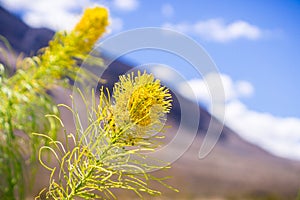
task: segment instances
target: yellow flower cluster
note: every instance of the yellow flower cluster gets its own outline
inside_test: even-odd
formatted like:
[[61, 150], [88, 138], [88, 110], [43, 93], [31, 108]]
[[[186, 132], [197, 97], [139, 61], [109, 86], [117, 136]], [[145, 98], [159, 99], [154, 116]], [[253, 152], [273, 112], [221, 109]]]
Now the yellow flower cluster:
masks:
[[132, 93], [129, 100], [127, 105], [130, 115], [131, 120], [142, 126], [148, 126], [151, 122], [150, 115], [151, 109], [155, 106], [159, 106], [163, 107], [162, 112], [165, 113], [169, 112], [171, 106], [170, 101], [171, 96], [168, 92], [168, 90], [161, 86], [159, 80], [154, 80], [154, 76], [145, 74], [144, 75], [136, 77], [135, 84], [136, 82], [135, 88]]
[[[119, 82], [115, 83], [113, 90], [114, 94], [112, 99], [108, 88], [100, 88], [99, 105], [94, 101], [89, 106], [82, 92], [81, 94], [82, 100], [86, 104], [88, 125], [86, 129], [76, 129], [76, 135], [70, 134], [66, 136], [66, 144], [70, 141], [74, 142], [74, 148], [67, 144], [66, 148], [61, 148], [61, 142], [55, 141], [46, 135], [40, 134], [34, 134], [50, 139], [49, 146], [43, 146], [40, 151], [39, 158], [42, 165], [47, 169], [51, 171], [50, 184], [45, 195], [50, 199], [64, 199], [69, 200], [77, 198], [86, 199], [116, 199], [114, 192], [119, 189], [132, 190], [142, 199], [144, 193], [155, 196], [162, 193], [158, 190], [150, 188], [150, 181], [156, 181], [173, 190], [178, 191], [162, 181], [166, 178], [157, 178], [152, 175], [148, 174], [148, 170], [163, 169], [160, 165], [153, 164], [149, 161], [153, 159], [143, 153], [154, 151], [161, 143], [162, 135], [151, 134], [153, 131], [162, 132], [160, 128], [156, 124], [162, 124], [160, 116], [170, 111], [171, 107], [171, 95], [168, 89], [160, 85], [160, 81], [155, 79], [153, 75], [138, 72], [136, 76], [134, 73], [120, 76]], [[59, 168], [51, 168], [41, 160], [43, 149], [52, 151], [59, 162]], [[82, 124], [77, 112], [67, 106], [64, 106], [72, 111], [76, 124]], [[92, 91], [92, 100], [96, 96]], [[41, 199], [42, 190], [37, 199]], [[162, 167], [166, 169], [169, 167]]]
[[73, 31], [76, 35], [80, 36], [84, 35], [85, 37], [83, 41], [87, 46], [91, 47], [105, 31], [105, 28], [108, 24], [108, 11], [104, 8], [98, 7], [94, 7], [96, 8], [90, 8], [86, 9], [83, 16], [80, 21], [75, 27]]
[[[39, 155], [41, 164], [47, 169], [51, 171], [50, 184], [46, 192], [46, 197], [53, 199], [77, 199], [76, 197], [84, 199], [117, 199], [113, 193], [117, 189], [133, 190], [140, 198], [143, 198], [142, 192], [155, 196], [162, 193], [158, 190], [149, 187], [149, 181], [156, 181], [173, 190], [179, 191], [162, 182], [165, 179], [160, 179], [148, 174], [148, 170], [162, 169], [161, 165], [156, 165], [148, 162], [148, 156], [142, 153], [153, 151], [161, 144], [159, 140], [164, 137], [153, 134], [149, 134], [149, 130], [157, 130], [156, 134], [162, 130], [155, 128], [158, 123], [161, 123], [160, 117], [162, 113], [168, 113], [171, 108], [171, 95], [168, 89], [162, 86], [159, 80], [154, 79], [154, 75], [145, 73], [141, 74], [138, 70], [137, 76], [133, 73], [120, 76], [120, 81], [114, 84], [114, 92], [112, 100], [108, 88], [104, 89], [103, 86], [100, 90], [99, 105], [93, 102], [90, 109], [87, 109], [88, 117], [88, 125], [86, 129], [78, 129], [75, 136], [72, 134], [66, 135], [66, 143], [73, 141], [76, 147], [72, 148], [68, 144], [65, 149], [60, 147], [60, 143], [42, 134], [34, 134], [50, 139], [49, 146], [44, 146], [40, 149], [51, 150], [59, 161], [59, 168], [51, 168], [41, 159], [42, 155], [41, 150]], [[72, 111], [77, 124], [81, 124], [81, 120], [78, 116], [78, 113], [67, 106], [64, 106]], [[82, 92], [83, 102], [87, 102]], [[37, 199], [41, 199], [42, 190]], [[92, 93], [93, 100], [96, 93]], [[54, 177], [61, 177], [58, 180]]]
[[45, 48], [40, 58], [39, 68], [38, 72], [35, 77], [40, 78], [46, 74], [49, 76], [43, 78], [48, 78], [51, 83], [51, 78], [58, 79], [62, 79], [66, 74], [73, 79], [76, 74], [76, 70], [74, 70], [74, 66], [78, 65], [78, 60], [83, 60], [89, 56], [89, 53], [99, 38], [101, 36], [105, 33], [108, 22], [108, 12], [105, 8], [99, 7], [92, 8], [86, 9], [80, 21], [70, 33], [57, 33], [52, 41], [49, 42], [49, 47]]
[[163, 118], [165, 114], [169, 112], [171, 108], [171, 95], [168, 89], [162, 86], [159, 80], [155, 79], [152, 74], [142, 73], [138, 71], [137, 76], [133, 73], [120, 76], [120, 81], [116, 83], [113, 89], [114, 106], [113, 107], [113, 125], [117, 131], [121, 129], [118, 127], [127, 127], [128, 131], [123, 130], [124, 142], [127, 143], [135, 142], [141, 140], [146, 137], [151, 137], [153, 131], [161, 131], [156, 129], [163, 126], [162, 118]]

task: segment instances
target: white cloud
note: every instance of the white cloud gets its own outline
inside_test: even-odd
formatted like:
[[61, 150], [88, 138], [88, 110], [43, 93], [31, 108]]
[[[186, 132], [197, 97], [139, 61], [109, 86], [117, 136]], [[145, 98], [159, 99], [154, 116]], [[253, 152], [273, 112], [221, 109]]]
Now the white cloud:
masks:
[[[220, 78], [222, 82], [224, 90], [225, 96], [225, 101], [227, 102], [232, 100], [235, 99], [243, 97], [248, 97], [252, 95], [254, 90], [252, 84], [246, 81], [239, 81], [233, 82], [231, 78], [227, 75], [223, 74], [207, 74], [209, 75], [205, 76], [205, 80], [201, 79], [193, 79], [187, 82], [188, 83], [182, 82], [184, 83], [179, 84], [178, 88], [181, 93], [186, 96], [190, 98], [191, 98], [196, 95], [197, 100], [209, 106], [211, 102], [211, 90], [212, 90], [216, 89], [213, 84], [217, 79], [218, 78]], [[187, 89], [191, 86], [193, 94], [189, 93], [187, 95], [186, 91], [192, 91]], [[209, 88], [208, 84], [206, 83], [211, 83]]]
[[[300, 159], [300, 119], [289, 117], [281, 117], [275, 116], [269, 113], [258, 112], [250, 109], [240, 101], [240, 98], [253, 95], [254, 89], [250, 82], [244, 81], [233, 81], [230, 76], [222, 74], [220, 76], [223, 84], [225, 95], [225, 123], [243, 137], [248, 140], [277, 155], [285, 157]], [[201, 79], [195, 79], [188, 82], [179, 84], [178, 89], [182, 94], [191, 99], [191, 91], [188, 87], [192, 88], [194, 93], [197, 97], [198, 101], [204, 102], [210, 109], [211, 105], [211, 96], [207, 84], [207, 82], [213, 81], [216, 75], [210, 74], [204, 78], [208, 81], [206, 82]], [[209, 89], [214, 89], [213, 87]], [[189, 93], [185, 92], [189, 91]]]
[[249, 109], [243, 104], [240, 101], [236, 100], [235, 101], [229, 102], [226, 106], [226, 123], [240, 134], [245, 138], [250, 141], [257, 144], [266, 149], [272, 152], [277, 155], [285, 157], [294, 158], [300, 159], [300, 119], [294, 118], [289, 118], [277, 117], [272, 115], [268, 113], [263, 113], [255, 111]]
[[125, 11], [132, 11], [137, 9], [139, 5], [139, 4], [138, 0], [114, 0], [113, 3], [113, 4], [117, 9]]
[[112, 17], [114, 18], [110, 18], [110, 20], [109, 20], [111, 25], [109, 27], [110, 31], [109, 29], [109, 32], [118, 32], [122, 30], [123, 28], [123, 20], [120, 18], [114, 17], [116, 18]]
[[27, 0], [28, 1], [24, 0], [25, 1], [21, 0], [2, 0], [0, 1], [2, 5], [3, 3], [3, 6], [11, 10], [17, 10], [21, 8], [25, 8], [29, 6], [28, 3], [32, 3], [34, 1], [32, 0], [33, 1]]
[[180, 32], [188, 34], [189, 33], [193, 33], [192, 28], [194, 26], [185, 22], [181, 22], [183, 23], [174, 24], [170, 23], [166, 23], [161, 26], [164, 28], [173, 29]]
[[173, 16], [174, 14], [174, 9], [172, 5], [168, 3], [164, 4], [163, 3], [161, 10], [162, 15], [165, 17], [169, 18]]
[[[12, 11], [19, 12], [21, 11], [22, 15], [22, 19], [29, 25], [33, 27], [46, 27], [52, 29], [56, 31], [61, 30], [71, 30], [79, 20], [83, 10], [86, 8], [95, 6], [96, 5], [93, 0], [50, 0], [52, 1], [45, 0], [41, 0], [37, 1], [33, 0], [0, 0], [1, 4], [2, 4], [8, 9]], [[118, 18], [111, 17], [110, 22], [110, 30], [115, 32], [122, 30], [123, 26], [123, 21]]]
[[69, 30], [73, 28], [80, 15], [82, 10], [87, 7], [94, 5], [91, 1], [77, 0], [63, 0], [65, 1], [55, 0], [50, 1], [44, 0], [37, 1], [31, 0], [1, 0], [5, 7], [13, 11], [22, 11], [23, 15], [23, 20], [31, 26], [36, 27], [47, 27], [56, 30], [61, 30], [65, 29]]
[[208, 106], [211, 99], [211, 96], [208, 88], [206, 84], [206, 82], [201, 79], [194, 79], [187, 82], [183, 82], [179, 84], [177, 88], [179, 92], [180, 93], [186, 97], [192, 100], [194, 100], [195, 97], [198, 102], [204, 103]]
[[168, 28], [174, 29], [181, 32], [189, 34], [193, 34], [201, 37], [207, 40], [218, 42], [226, 42], [242, 38], [253, 40], [258, 39], [262, 37], [262, 30], [256, 26], [253, 25], [245, 21], [240, 20], [227, 24], [225, 24], [223, 20], [219, 19], [211, 19], [203, 21], [199, 21], [193, 24], [188, 23], [184, 22], [183, 23], [175, 24], [167, 23], [162, 26]]
[[155, 77], [161, 80], [166, 82], [170, 82], [170, 83], [175, 81], [182, 80], [182, 79], [179, 75], [180, 73], [175, 70], [171, 67], [166, 65], [158, 64], [154, 64], [149, 67], [148, 67], [150, 72], [154, 74]]
[[70, 30], [75, 26], [76, 22], [80, 19], [80, 15], [67, 12], [65, 12], [62, 10], [58, 10], [53, 13], [51, 12], [52, 10], [47, 13], [38, 11], [36, 12], [29, 12], [24, 14], [23, 18], [24, 22], [33, 27], [45, 27], [49, 28], [53, 30]]
[[246, 81], [237, 81], [235, 85], [237, 92], [240, 96], [247, 97], [248, 97], [252, 96], [254, 92], [254, 88], [253, 88], [252, 84]]

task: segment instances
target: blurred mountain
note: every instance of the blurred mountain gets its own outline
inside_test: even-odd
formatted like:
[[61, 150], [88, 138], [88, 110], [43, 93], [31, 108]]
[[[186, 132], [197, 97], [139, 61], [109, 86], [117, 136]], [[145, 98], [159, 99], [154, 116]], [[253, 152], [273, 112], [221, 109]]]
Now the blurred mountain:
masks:
[[22, 52], [28, 55], [36, 53], [40, 48], [46, 46], [48, 42], [53, 36], [54, 32], [48, 29], [44, 28], [32, 28], [28, 26], [24, 23], [18, 18], [16, 16], [12, 15], [2, 7], [0, 5], [0, 34], [6, 38], [16, 53], [20, 53]]
[[[300, 185], [300, 163], [298, 162], [274, 156], [259, 147], [244, 140], [229, 128], [225, 126], [220, 139], [214, 149], [207, 157], [202, 160], [198, 159], [198, 153], [211, 120], [217, 126], [221, 125], [219, 121], [213, 117], [204, 109], [197, 104], [177, 94], [173, 94], [174, 99], [172, 112], [168, 117], [168, 121], [174, 127], [167, 133], [172, 140], [172, 134], [176, 133], [178, 127], [181, 120], [181, 106], [191, 110], [196, 107], [200, 112], [200, 118], [199, 127], [196, 139], [184, 155], [172, 164], [172, 169], [166, 173], [174, 177], [168, 182], [173, 186], [179, 189], [179, 194], [166, 189], [163, 197], [166, 199], [270, 199], [295, 199]], [[12, 46], [13, 52], [8, 53], [13, 56], [7, 61], [4, 55], [0, 56], [1, 61], [15, 63], [16, 55], [23, 53], [28, 56], [36, 53], [38, 49], [47, 45], [54, 32], [48, 29], [35, 29], [31, 28], [25, 24], [18, 18], [12, 15], [0, 6], [0, 35], [4, 36]], [[118, 76], [125, 73], [130, 70], [132, 65], [127, 61], [117, 60], [109, 65], [103, 76], [108, 82], [105, 86], [112, 88], [114, 82], [118, 81]], [[70, 103], [67, 92], [59, 90], [52, 92], [58, 103]], [[68, 129], [72, 130], [72, 115], [62, 109], [62, 116]], [[47, 183], [47, 179], [39, 178], [35, 188], [35, 192], [39, 191]], [[185, 125], [185, 134], [191, 135], [188, 121]], [[132, 194], [127, 194], [130, 200]], [[109, 54], [103, 53], [104, 58]], [[160, 174], [164, 172], [154, 172]]]

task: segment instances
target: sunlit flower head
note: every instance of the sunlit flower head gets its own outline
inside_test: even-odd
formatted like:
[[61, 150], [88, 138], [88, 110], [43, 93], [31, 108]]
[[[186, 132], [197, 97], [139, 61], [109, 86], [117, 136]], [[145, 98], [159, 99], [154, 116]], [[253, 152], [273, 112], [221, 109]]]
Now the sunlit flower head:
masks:
[[74, 79], [78, 75], [76, 70], [74, 70], [77, 65], [79, 60], [83, 61], [87, 58], [91, 59], [90, 53], [98, 39], [105, 33], [106, 28], [108, 24], [108, 13], [107, 9], [99, 7], [92, 8], [86, 9], [81, 19], [75, 27], [70, 33], [64, 32], [58, 32], [50, 42], [48, 47], [44, 48], [41, 52], [43, 53], [40, 58], [35, 59], [34, 62], [39, 62], [39, 71], [35, 74], [35, 78], [39, 78], [43, 77], [43, 83], [46, 77], [48, 83], [53, 82], [54, 79], [59, 80], [63, 78], [67, 73], [69, 78]]
[[93, 7], [95, 8], [90, 8], [86, 9], [80, 21], [75, 27], [73, 31], [77, 34], [85, 36], [84, 40], [88, 45], [90, 44], [94, 44], [105, 31], [105, 29], [108, 24], [108, 13], [107, 9], [100, 7]]
[[136, 77], [133, 73], [121, 76], [119, 82], [115, 84], [114, 90], [115, 108], [117, 116], [115, 117], [121, 117], [140, 126], [147, 126], [151, 125], [158, 120], [161, 115], [160, 113], [165, 114], [169, 112], [171, 108], [171, 95], [169, 92], [169, 90], [161, 85], [159, 80], [155, 79], [153, 75], [144, 73], [142, 74], [138, 71]]

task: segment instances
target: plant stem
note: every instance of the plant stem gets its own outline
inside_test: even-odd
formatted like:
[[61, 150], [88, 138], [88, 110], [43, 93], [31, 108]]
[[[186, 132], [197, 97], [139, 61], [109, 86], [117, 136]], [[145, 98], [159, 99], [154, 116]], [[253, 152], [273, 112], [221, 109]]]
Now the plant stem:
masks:
[[69, 200], [70, 198], [70, 200], [74, 198], [76, 196], [77, 192], [84, 183], [85, 183], [87, 178], [89, 178], [89, 177], [92, 173], [94, 169], [94, 167], [92, 168], [87, 172], [89, 173], [85, 173], [85, 174], [84, 178], [79, 181], [75, 187], [75, 190], [74, 188], [70, 194], [69, 194], [67, 198]]

